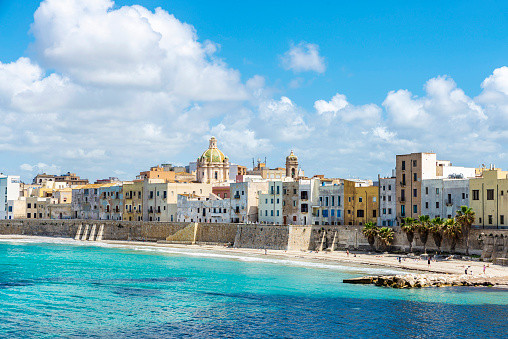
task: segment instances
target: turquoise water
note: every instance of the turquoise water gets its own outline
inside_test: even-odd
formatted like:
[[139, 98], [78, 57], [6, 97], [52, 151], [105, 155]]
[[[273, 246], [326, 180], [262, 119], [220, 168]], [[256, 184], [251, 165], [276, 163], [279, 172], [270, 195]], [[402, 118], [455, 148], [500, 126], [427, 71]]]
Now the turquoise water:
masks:
[[0, 338], [50, 338], [54, 337], [177, 338], [238, 337], [252, 338], [351, 337], [355, 338], [370, 337], [438, 338], [451, 337], [506, 337], [508, 330], [508, 292], [489, 288], [436, 288], [400, 290], [370, 286], [342, 284], [342, 279], [369, 274], [396, 273], [401, 271], [315, 263], [298, 260], [281, 260], [262, 255], [242, 255], [178, 248], [136, 248], [81, 242], [55, 240], [50, 243], [17, 240], [0, 242]]

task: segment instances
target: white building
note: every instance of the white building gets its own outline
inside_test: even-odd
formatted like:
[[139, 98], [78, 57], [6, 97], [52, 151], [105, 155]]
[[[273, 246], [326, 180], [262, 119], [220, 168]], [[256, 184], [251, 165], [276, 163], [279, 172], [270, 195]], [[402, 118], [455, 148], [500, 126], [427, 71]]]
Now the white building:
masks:
[[463, 205], [469, 206], [469, 179], [428, 179], [426, 180], [422, 180], [422, 203], [421, 210], [423, 215], [428, 215], [431, 219], [436, 217], [447, 218], [454, 218], [458, 209]]
[[344, 221], [343, 200], [344, 202], [344, 187], [343, 183], [335, 182], [329, 182], [321, 181], [321, 183], [318, 187], [318, 196], [317, 205], [312, 205], [312, 223], [315, 225], [342, 225]]
[[231, 203], [230, 199], [223, 199], [212, 193], [210, 193], [208, 197], [204, 196], [199, 196], [191, 194], [182, 194], [178, 195], [177, 222], [192, 222], [215, 223], [231, 223]]
[[259, 191], [258, 219], [262, 223], [273, 224], [283, 224], [283, 181], [269, 181], [268, 184], [268, 192]]
[[377, 222], [378, 226], [397, 226], [396, 217], [396, 180], [395, 176], [390, 178], [379, 178], [379, 216]]
[[20, 193], [20, 177], [16, 176], [6, 175], [0, 174], [0, 219], [8, 219], [8, 214], [7, 216], [9, 210], [8, 203], [9, 200], [18, 200]]
[[243, 182], [233, 183], [230, 184], [232, 217], [232, 222], [249, 223], [254, 223], [259, 221], [258, 211], [259, 197], [259, 192], [268, 192], [268, 182], [259, 178], [259, 180], [248, 180]]
[[320, 179], [299, 179], [299, 192], [300, 196], [299, 203], [299, 208], [298, 225], [311, 225], [313, 220], [312, 217], [312, 207], [314, 206], [319, 207], [319, 191]]

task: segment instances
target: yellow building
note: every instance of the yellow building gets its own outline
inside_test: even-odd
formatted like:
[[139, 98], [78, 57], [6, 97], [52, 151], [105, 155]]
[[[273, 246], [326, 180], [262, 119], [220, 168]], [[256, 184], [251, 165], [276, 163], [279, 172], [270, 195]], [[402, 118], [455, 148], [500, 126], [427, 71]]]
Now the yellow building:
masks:
[[469, 205], [476, 214], [474, 225], [492, 227], [503, 226], [507, 226], [508, 206], [508, 171], [502, 171], [499, 169], [483, 170], [481, 178], [470, 179], [469, 184]]
[[362, 180], [344, 180], [344, 225], [363, 225], [367, 222], [376, 222], [378, 215], [378, 202], [379, 186], [372, 186], [372, 181]]
[[143, 221], [143, 196], [144, 180], [136, 180], [128, 183], [124, 183], [123, 188], [123, 204], [124, 208], [123, 212], [122, 219], [128, 221]]

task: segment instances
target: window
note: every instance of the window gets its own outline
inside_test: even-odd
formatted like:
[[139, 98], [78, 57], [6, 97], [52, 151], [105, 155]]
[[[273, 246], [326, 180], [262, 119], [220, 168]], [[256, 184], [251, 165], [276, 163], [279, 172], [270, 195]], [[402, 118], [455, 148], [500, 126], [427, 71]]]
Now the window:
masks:
[[439, 208], [439, 202], [436, 202], [436, 208]]
[[297, 190], [295, 189], [293, 189], [293, 194], [297, 195], [295, 194], [297, 194]]
[[159, 196], [160, 191], [157, 191], [157, 196]]
[[386, 214], [386, 208], [383, 208], [383, 214]]
[[364, 217], [364, 210], [357, 210], [357, 217], [362, 218]]
[[500, 192], [501, 196], [504, 194], [504, 191], [501, 190]]
[[402, 183], [400, 184], [405, 185], [406, 181], [406, 179], [405, 174], [402, 174]]
[[488, 215], [488, 224], [492, 224], [493, 222], [493, 216], [492, 215]]
[[417, 181], [417, 173], [413, 173], [413, 181]]
[[337, 210], [337, 217], [340, 218], [341, 216], [341, 210]]
[[278, 209], [276, 215], [279, 216], [279, 211]]
[[167, 197], [167, 191], [163, 191], [163, 198], [166, 199]]
[[500, 215], [500, 224], [502, 224], [503, 226], [504, 222], [504, 215]]
[[479, 200], [479, 190], [472, 190], [473, 198], [473, 200]]
[[359, 197], [359, 202], [362, 202], [363, 200], [363, 198], [361, 197]]
[[297, 203], [296, 201], [293, 201], [293, 206], [296, 207]]
[[390, 207], [388, 210], [388, 214], [392, 215], [390, 214], [392, 214], [392, 210]]
[[429, 207], [429, 203], [427, 202], [425, 202], [425, 208], [428, 209]]
[[417, 189], [413, 189], [413, 197], [417, 197]]
[[376, 202], [377, 201], [377, 197], [373, 197], [373, 202]]
[[391, 185], [388, 185], [388, 190], [391, 190]]
[[31, 218], [31, 213], [27, 213], [27, 218]]
[[416, 167], [417, 165], [417, 160], [413, 160], [413, 167]]
[[487, 189], [487, 200], [494, 200], [494, 189]]
[[331, 199], [331, 206], [334, 206], [334, 198], [336, 197], [332, 196]]
[[274, 213], [273, 212], [275, 211], [271, 210], [271, 216], [274, 216]]
[[325, 206], [329, 206], [329, 197], [325, 197]]
[[351, 202], [351, 197], [348, 197], [348, 202]]
[[377, 210], [373, 210], [373, 218], [376, 218], [377, 216]]
[[383, 191], [385, 191], [385, 186], [383, 184]]
[[391, 196], [388, 196], [388, 201], [391, 202]]
[[271, 202], [272, 205], [274, 203], [274, 199], [272, 197]]
[[278, 205], [280, 203], [280, 199], [278, 197], [276, 202], [277, 202]]
[[382, 200], [385, 201], [386, 201], [386, 195], [385, 197], [384, 195]]
[[265, 204], [268, 204], [268, 199], [265, 199]]
[[425, 191], [426, 193], [424, 194], [428, 195], [429, 193], [429, 188], [427, 187], [426, 186]]
[[405, 205], [401, 205], [401, 217], [404, 217], [405, 215]]
[[333, 218], [335, 210], [332, 209], [331, 211], [331, 215]]
[[403, 160], [401, 165], [403, 166], [401, 166], [403, 171], [404, 169], [405, 171], [405, 160], [404, 162]]
[[267, 216], [267, 210], [265, 210], [265, 216]]
[[413, 205], [413, 213], [418, 213], [417, 209], [417, 205]]
[[328, 217], [328, 210], [323, 210], [322, 212], [322, 216], [326, 218]]
[[[277, 186], [277, 190], [275, 191], [277, 191], [277, 195], [281, 194], [280, 193], [280, 186]], [[242, 192], [242, 196], [244, 194], [243, 190]]]
[[337, 206], [341, 206], [341, 200], [339, 195], [337, 198]]
[[439, 195], [439, 188], [436, 188], [436, 195]]

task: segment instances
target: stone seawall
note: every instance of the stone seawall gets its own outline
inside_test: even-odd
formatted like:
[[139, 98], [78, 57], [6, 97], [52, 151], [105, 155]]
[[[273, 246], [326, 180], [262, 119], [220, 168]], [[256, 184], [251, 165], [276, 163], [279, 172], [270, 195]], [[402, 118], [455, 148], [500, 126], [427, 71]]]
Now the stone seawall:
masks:
[[[161, 241], [172, 241], [180, 243], [225, 244], [232, 244], [240, 248], [252, 248], [288, 250], [369, 250], [370, 246], [361, 232], [363, 226], [303, 226], [213, 223], [195, 223], [192, 231], [183, 231], [191, 223], [165, 222], [142, 222], [99, 220], [0, 220], [0, 235], [10, 234], [73, 238], [80, 232], [80, 239], [84, 239], [85, 232], [87, 241], [94, 232], [93, 239], [97, 239], [100, 232], [102, 240]], [[469, 237], [470, 254], [482, 255], [483, 259], [507, 258], [508, 242], [508, 230], [491, 230], [473, 229]], [[409, 246], [406, 236], [399, 227], [394, 227], [394, 239], [390, 251], [407, 251]], [[413, 245], [413, 251], [422, 252], [424, 247], [419, 235], [415, 234]], [[430, 234], [427, 243], [427, 251], [434, 254], [438, 249], [431, 234]], [[444, 238], [441, 245], [441, 252], [451, 252], [451, 243], [448, 239]], [[465, 253], [465, 241], [462, 239], [456, 243], [455, 253]], [[377, 240], [374, 246], [377, 250], [385, 250]]]

